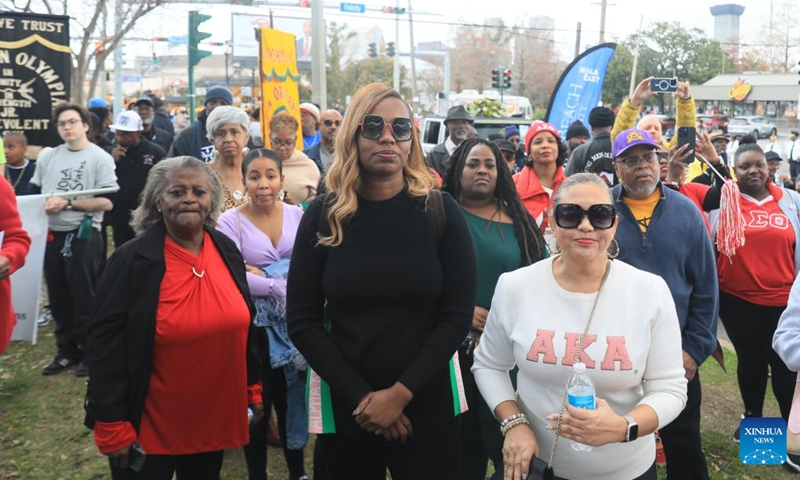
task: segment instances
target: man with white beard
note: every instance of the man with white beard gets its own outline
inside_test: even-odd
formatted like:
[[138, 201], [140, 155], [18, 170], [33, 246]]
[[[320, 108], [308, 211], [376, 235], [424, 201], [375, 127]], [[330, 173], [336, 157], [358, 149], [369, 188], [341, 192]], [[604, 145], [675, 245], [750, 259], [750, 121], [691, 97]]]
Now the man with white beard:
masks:
[[149, 141], [158, 145], [168, 153], [173, 140], [172, 135], [168, 132], [155, 126], [153, 123], [155, 116], [155, 103], [149, 96], [143, 96], [136, 101], [134, 108], [139, 115], [143, 123], [142, 137]]
[[462, 142], [468, 138], [469, 132], [469, 127], [474, 123], [474, 119], [469, 114], [463, 105], [457, 105], [449, 109], [444, 123], [448, 132], [448, 136], [445, 141], [432, 149], [426, 157], [426, 161], [427, 165], [435, 170], [443, 179], [450, 163], [450, 157], [455, 150]]

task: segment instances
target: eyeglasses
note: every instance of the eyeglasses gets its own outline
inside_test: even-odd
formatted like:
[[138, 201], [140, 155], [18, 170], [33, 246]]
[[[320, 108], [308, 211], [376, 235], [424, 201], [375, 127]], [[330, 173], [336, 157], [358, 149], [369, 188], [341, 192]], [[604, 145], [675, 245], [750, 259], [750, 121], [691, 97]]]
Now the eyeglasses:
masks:
[[324, 126], [329, 127], [330, 127], [335, 124], [338, 128], [341, 124], [341, 120], [324, 120], [323, 123]]
[[600, 204], [592, 205], [588, 210], [584, 210], [580, 205], [574, 204], [560, 204], [555, 206], [554, 215], [557, 226], [566, 229], [577, 229], [582, 222], [584, 217], [588, 217], [589, 221], [593, 228], [600, 230], [608, 229], [614, 226], [616, 218], [616, 211], [614, 206], [610, 204]]
[[72, 127], [79, 123], [81, 123], [81, 119], [69, 119], [71, 120], [62, 121], [58, 121], [57, 123], [57, 127], [59, 128], [63, 128], [68, 127], [66, 126]]
[[648, 153], [641, 157], [635, 156], [628, 157], [623, 159], [618, 159], [617, 162], [622, 163], [628, 168], [636, 168], [642, 160], [647, 164], [655, 164], [658, 160], [658, 153], [655, 151], [651, 151], [653, 152]]
[[393, 118], [390, 123], [385, 122], [382, 116], [374, 115], [366, 115], [362, 120], [359, 125], [363, 137], [370, 140], [378, 140], [381, 136], [387, 125], [388, 125], [394, 139], [398, 142], [403, 142], [410, 141], [412, 137], [413, 122], [410, 118], [402, 117]]
[[297, 140], [296, 138], [291, 140], [287, 140], [285, 141], [273, 139], [271, 137], [270, 142], [273, 148], [294, 148], [296, 144]]

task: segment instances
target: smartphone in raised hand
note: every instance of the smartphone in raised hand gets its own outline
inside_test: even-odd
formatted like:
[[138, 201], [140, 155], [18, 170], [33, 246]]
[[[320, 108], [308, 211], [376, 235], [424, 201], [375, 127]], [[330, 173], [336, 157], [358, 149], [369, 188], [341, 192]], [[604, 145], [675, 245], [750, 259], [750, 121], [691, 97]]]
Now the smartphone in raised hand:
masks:
[[678, 137], [676, 146], [679, 150], [684, 145], [688, 145], [688, 150], [692, 150], [694, 152], [683, 161], [686, 163], [691, 163], [695, 161], [694, 151], [696, 148], [696, 131], [695, 127], [687, 127], [679, 127], [677, 133]]

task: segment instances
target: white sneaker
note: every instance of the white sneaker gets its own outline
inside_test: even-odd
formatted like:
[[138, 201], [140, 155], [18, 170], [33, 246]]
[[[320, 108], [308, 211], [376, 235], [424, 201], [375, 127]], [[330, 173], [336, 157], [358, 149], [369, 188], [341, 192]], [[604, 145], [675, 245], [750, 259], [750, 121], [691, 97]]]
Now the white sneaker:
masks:
[[53, 320], [53, 316], [50, 307], [44, 307], [39, 318], [37, 320], [37, 325], [41, 327], [41, 326], [45, 326]]

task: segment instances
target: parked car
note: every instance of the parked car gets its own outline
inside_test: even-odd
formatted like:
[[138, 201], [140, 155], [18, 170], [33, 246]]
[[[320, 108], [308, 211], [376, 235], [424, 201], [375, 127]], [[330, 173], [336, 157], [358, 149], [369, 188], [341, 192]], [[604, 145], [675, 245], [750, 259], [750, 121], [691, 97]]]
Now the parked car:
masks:
[[[529, 126], [535, 120], [520, 118], [486, 118], [476, 117], [473, 125], [476, 130], [479, 137], [484, 138], [493, 133], [503, 133], [505, 128], [510, 125], [515, 125], [519, 127], [521, 139], [524, 139]], [[421, 127], [422, 131], [421, 135], [423, 151], [427, 155], [429, 151], [439, 144], [445, 141], [447, 137], [447, 130], [444, 124], [445, 117], [436, 116], [422, 118]]]
[[728, 133], [728, 126], [730, 119], [728, 116], [715, 114], [715, 115], [697, 115], [698, 123], [698, 128], [702, 127], [705, 130], [710, 132], [720, 130], [724, 133]]
[[773, 134], [777, 134], [777, 129], [774, 123], [761, 116], [736, 116], [728, 123], [728, 134], [739, 136], [747, 134], [751, 134], [757, 139], [764, 137], [768, 137]]

